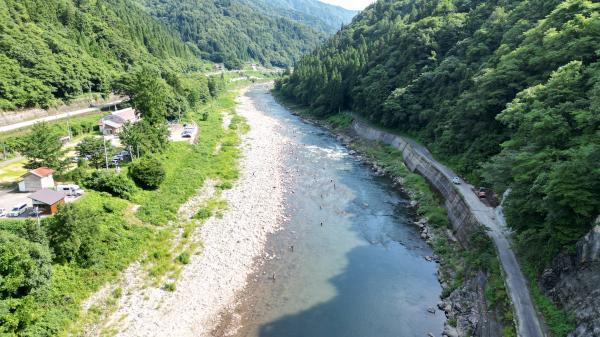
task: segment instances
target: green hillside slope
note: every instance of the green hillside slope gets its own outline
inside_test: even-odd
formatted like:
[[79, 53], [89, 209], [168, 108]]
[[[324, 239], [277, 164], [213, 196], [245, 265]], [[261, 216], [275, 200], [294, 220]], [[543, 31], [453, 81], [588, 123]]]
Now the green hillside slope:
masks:
[[138, 6], [126, 0], [1, 0], [0, 5], [0, 109], [13, 109], [17, 107], [39, 106], [44, 107], [54, 104], [58, 100], [68, 100], [87, 92], [108, 92], [115, 77], [132, 66], [147, 63], [174, 70], [195, 70], [202, 66], [197, 49], [181, 42], [179, 38], [162, 24], [148, 15]]
[[253, 5], [266, 10], [274, 8], [278, 13], [315, 28], [332, 34], [338, 31], [343, 24], [348, 24], [357, 13], [357, 11], [348, 10], [341, 7], [331, 5], [315, 0], [241, 0], [249, 5]]
[[587, 0], [434, 0], [380, 0], [363, 12], [347, 27], [297, 64], [293, 74], [276, 85], [283, 94], [307, 105], [323, 115], [334, 114], [341, 110], [352, 110], [380, 124], [414, 136], [432, 148], [437, 155], [476, 183], [492, 185], [500, 193], [510, 187], [512, 191], [505, 207], [509, 225], [515, 229], [522, 255], [540, 271], [562, 248], [572, 251], [574, 242], [588, 230], [600, 210], [600, 66], [598, 59], [600, 48], [600, 3]]
[[236, 67], [245, 61], [254, 60], [263, 64], [283, 67], [290, 65], [299, 59], [301, 55], [310, 51], [325, 37], [325, 33], [302, 23], [286, 16], [285, 13], [268, 6], [269, 10], [264, 10], [259, 6], [250, 6], [242, 1], [226, 0], [182, 0], [174, 1], [152, 0], [136, 0], [145, 6], [150, 14], [162, 21], [174, 30], [178, 31], [182, 40], [196, 45], [201, 52], [203, 58], [219, 63], [223, 62], [229, 68]]

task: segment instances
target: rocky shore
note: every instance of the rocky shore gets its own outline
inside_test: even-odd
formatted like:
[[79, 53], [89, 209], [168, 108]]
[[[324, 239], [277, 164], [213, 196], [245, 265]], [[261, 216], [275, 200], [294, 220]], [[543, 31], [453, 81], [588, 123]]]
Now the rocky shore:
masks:
[[282, 149], [285, 139], [277, 132], [278, 122], [258, 111], [243, 90], [237, 100], [237, 113], [246, 118], [251, 130], [242, 138], [243, 158], [240, 163], [240, 178], [232, 189], [223, 191], [222, 198], [227, 201], [228, 209], [221, 217], [212, 217], [193, 234], [203, 243], [200, 251], [192, 256], [190, 262], [183, 270], [173, 292], [161, 288], [149, 287], [124, 296], [119, 302], [117, 310], [112, 314], [112, 329], [116, 336], [169, 336], [188, 337], [209, 336], [219, 318], [219, 313], [233, 304], [236, 292], [245, 287], [247, 276], [253, 271], [255, 258], [261, 255], [268, 235], [278, 229], [283, 217], [283, 168], [281, 164]]
[[[487, 274], [480, 272], [475, 274], [472, 278], [465, 280], [458, 286], [453, 285], [457, 272], [442, 257], [435, 255], [424, 257], [428, 261], [434, 261], [439, 264], [437, 276], [444, 294], [436, 308], [429, 308], [430, 313], [442, 312], [447, 318], [440, 336], [447, 337], [464, 337], [469, 336], [492, 337], [502, 337], [502, 326], [498, 322], [497, 313], [486, 306], [485, 294], [485, 285], [487, 281]], [[387, 176], [392, 179], [394, 186], [408, 196], [411, 200], [409, 205], [415, 217], [413, 224], [419, 229], [421, 238], [433, 247], [436, 239], [443, 239], [457, 249], [461, 249], [457, 239], [450, 229], [441, 230], [432, 226], [427, 218], [418, 215], [419, 204], [415, 200], [415, 191], [408, 188], [402, 178], [395, 176], [356, 150], [355, 143], [361, 139], [348, 130], [335, 130], [320, 121], [307, 120], [331, 131], [343, 145], [351, 149], [350, 154], [356, 157], [366, 165], [370, 166], [376, 175]], [[437, 336], [438, 334], [429, 333], [430, 336]], [[306, 116], [300, 116], [306, 120]]]

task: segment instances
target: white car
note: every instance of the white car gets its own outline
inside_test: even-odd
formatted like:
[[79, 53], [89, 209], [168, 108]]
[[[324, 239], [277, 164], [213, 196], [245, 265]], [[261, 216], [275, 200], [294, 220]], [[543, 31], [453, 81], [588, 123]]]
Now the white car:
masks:
[[78, 197], [84, 194], [84, 191], [77, 185], [72, 184], [70, 185], [58, 185], [56, 189], [57, 191], [62, 193], [66, 196], [73, 197]]
[[4, 208], [0, 208], [0, 217], [6, 217], [8, 214], [6, 209]]
[[25, 213], [27, 211], [28, 207], [27, 203], [23, 203], [21, 204], [15, 205], [8, 214], [9, 217], [18, 217]]
[[461, 181], [459, 177], [457, 176], [456, 176], [452, 178], [452, 183], [454, 183], [456, 185], [460, 185], [461, 183]]

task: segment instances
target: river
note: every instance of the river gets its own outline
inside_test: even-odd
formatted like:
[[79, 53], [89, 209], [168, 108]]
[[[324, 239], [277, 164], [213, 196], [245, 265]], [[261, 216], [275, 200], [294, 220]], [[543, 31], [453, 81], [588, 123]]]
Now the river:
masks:
[[428, 313], [428, 309], [436, 306], [442, 291], [436, 277], [437, 264], [424, 260], [425, 256], [432, 255], [430, 248], [421, 240], [410, 216], [406, 198], [393, 188], [387, 178], [376, 176], [347, 151], [331, 134], [316, 126], [304, 122], [275, 101], [265, 85], [256, 85], [246, 93], [260, 110], [281, 122], [281, 133], [289, 139], [285, 149], [287, 193], [285, 197], [285, 222], [280, 230], [269, 238], [266, 248], [267, 258], [260, 259], [258, 271], [250, 277], [247, 287], [238, 295], [238, 305], [227, 314], [213, 335], [244, 337], [399, 337], [440, 335], [445, 319], [443, 312]]

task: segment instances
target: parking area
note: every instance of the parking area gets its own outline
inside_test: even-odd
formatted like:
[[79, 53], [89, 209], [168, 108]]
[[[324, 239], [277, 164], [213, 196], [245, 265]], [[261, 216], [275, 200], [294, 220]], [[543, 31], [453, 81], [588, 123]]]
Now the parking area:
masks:
[[[8, 217], [8, 212], [14, 207], [24, 204], [26, 204], [26, 211], [17, 218], [22, 218], [35, 217], [36, 215], [33, 208], [32, 201], [28, 196], [32, 194], [31, 192], [19, 192], [17, 188], [11, 188], [9, 189], [0, 189], [0, 209], [4, 209], [0, 217]], [[64, 202], [68, 203], [73, 202], [80, 198], [82, 196], [65, 196]]]
[[0, 207], [6, 211], [4, 212], [8, 212], [17, 205], [20, 205], [24, 203], [27, 204], [28, 211], [24, 213], [22, 217], [28, 217], [31, 210], [32, 204], [32, 200], [28, 198], [29, 193], [21, 193], [15, 188], [13, 189], [4, 189], [0, 190]]
[[174, 142], [187, 142], [191, 144], [195, 143], [198, 135], [199, 129], [196, 124], [170, 124], [169, 126], [170, 136], [170, 140]]

